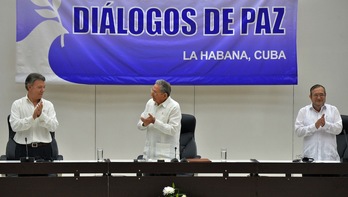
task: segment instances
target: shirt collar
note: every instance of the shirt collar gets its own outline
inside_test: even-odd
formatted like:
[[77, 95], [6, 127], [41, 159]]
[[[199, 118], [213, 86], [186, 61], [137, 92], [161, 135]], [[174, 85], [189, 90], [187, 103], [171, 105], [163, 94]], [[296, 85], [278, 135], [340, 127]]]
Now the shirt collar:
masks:
[[158, 106], [155, 102], [155, 105], [159, 107], [160, 106], [164, 107], [165, 109], [166, 107], [169, 103], [170, 101], [169, 102], [170, 98], [171, 100], [170, 95], [166, 100], [159, 105]]
[[[32, 104], [33, 104], [31, 100], [29, 99], [28, 95], [24, 96], [26, 97], [26, 100]], [[42, 98], [39, 100], [43, 102], [44, 99]]]
[[[326, 103], [323, 103], [325, 104], [321, 107], [320, 112], [327, 108]], [[310, 109], [316, 111], [313, 106], [313, 102], [312, 104], [311, 102]]]
[[29, 99], [28, 95], [24, 96], [26, 97], [26, 100], [32, 104], [33, 104], [31, 100]]

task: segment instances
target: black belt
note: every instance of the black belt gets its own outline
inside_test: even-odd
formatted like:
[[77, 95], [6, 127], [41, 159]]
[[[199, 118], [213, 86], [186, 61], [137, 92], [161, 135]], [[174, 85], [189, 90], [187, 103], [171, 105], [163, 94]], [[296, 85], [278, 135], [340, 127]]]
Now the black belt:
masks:
[[[36, 148], [44, 146], [51, 144], [52, 143], [44, 143], [38, 142], [34, 142], [29, 144], [28, 143], [28, 147]], [[22, 144], [20, 145], [27, 146], [24, 144], [25, 145]]]
[[30, 144], [29, 145], [33, 148], [37, 148], [37, 147], [49, 145], [51, 143], [42, 143], [34, 142]]

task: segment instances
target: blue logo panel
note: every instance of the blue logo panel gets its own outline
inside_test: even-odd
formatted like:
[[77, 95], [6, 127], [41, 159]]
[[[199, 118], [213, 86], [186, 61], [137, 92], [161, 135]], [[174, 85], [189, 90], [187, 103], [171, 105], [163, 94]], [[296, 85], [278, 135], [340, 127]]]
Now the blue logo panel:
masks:
[[17, 76], [25, 76], [31, 72], [39, 72], [51, 78], [51, 81], [62, 81], [81, 84], [153, 84], [155, 80], [161, 78], [178, 85], [290, 85], [297, 84], [296, 24], [297, 16], [297, 0], [262, 0], [257, 2], [250, 0], [232, 0], [202, 1], [197, 0], [184, 2], [171, 0], [165, 1], [152, 0], [148, 1], [132, 0], [104, 1], [86, 1], [72, 0], [68, 1], [54, 0], [17, 0]]

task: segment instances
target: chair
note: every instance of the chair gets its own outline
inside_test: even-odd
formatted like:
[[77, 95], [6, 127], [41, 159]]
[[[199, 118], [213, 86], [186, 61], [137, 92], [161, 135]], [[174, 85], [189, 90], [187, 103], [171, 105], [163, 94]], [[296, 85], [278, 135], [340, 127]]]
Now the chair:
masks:
[[[348, 115], [341, 115], [343, 127], [342, 131], [340, 134], [336, 136], [337, 144], [337, 150], [340, 157], [341, 161], [348, 161], [348, 150], [347, 146], [348, 138], [347, 139], [348, 131]], [[346, 134], [344, 132], [345, 130]]]
[[[195, 138], [195, 134], [196, 120], [195, 116], [188, 114], [182, 114], [180, 140], [179, 139], [180, 144], [180, 148], [179, 152], [180, 160], [184, 160], [192, 158], [200, 158], [200, 157], [197, 153], [197, 148]], [[143, 155], [140, 155], [136, 158], [139, 160], [143, 159]]]
[[195, 139], [195, 134], [196, 120], [195, 116], [194, 116], [190, 114], [182, 114], [181, 125], [180, 144], [180, 159], [200, 158], [200, 157], [197, 153], [197, 147]]
[[[17, 145], [15, 141], [14, 140], [15, 132], [13, 131], [9, 120], [10, 120], [10, 115], [8, 115], [7, 120], [9, 132], [9, 139], [6, 146], [6, 155], [1, 155], [0, 160], [15, 160], [15, 155], [16, 145]], [[55, 138], [55, 134], [54, 132], [50, 132], [52, 138], [51, 147], [52, 145], [52, 150], [53, 160], [63, 160], [63, 156], [61, 155], [59, 155], [57, 142]]]

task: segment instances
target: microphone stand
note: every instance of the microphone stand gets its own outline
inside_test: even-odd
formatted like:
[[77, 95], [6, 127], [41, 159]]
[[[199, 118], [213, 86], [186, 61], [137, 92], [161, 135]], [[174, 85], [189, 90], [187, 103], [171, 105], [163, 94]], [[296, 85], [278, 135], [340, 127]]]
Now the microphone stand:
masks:
[[175, 147], [175, 158], [172, 159], [171, 162], [178, 162], [178, 158], [177, 160], [176, 155], [177, 147]]
[[20, 162], [34, 162], [35, 158], [33, 157], [29, 157], [28, 147], [27, 138], [25, 138], [26, 152], [26, 157], [22, 157], [20, 158]]

